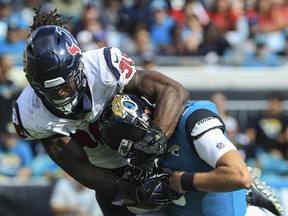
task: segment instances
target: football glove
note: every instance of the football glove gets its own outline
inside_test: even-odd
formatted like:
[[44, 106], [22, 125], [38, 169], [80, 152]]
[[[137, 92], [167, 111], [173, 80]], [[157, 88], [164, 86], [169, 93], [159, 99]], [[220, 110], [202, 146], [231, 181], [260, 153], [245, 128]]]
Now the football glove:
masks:
[[141, 195], [145, 198], [141, 201], [156, 204], [167, 204], [171, 203], [174, 199], [179, 199], [181, 195], [182, 194], [179, 194], [169, 186], [168, 181], [170, 174], [165, 172], [161, 170], [154, 173], [149, 177], [147, 181], [143, 182], [141, 187], [140, 187], [142, 192]]
[[132, 206], [136, 206], [140, 203], [161, 204], [168, 204], [172, 202], [172, 201], [181, 197], [181, 193], [180, 195], [167, 184], [170, 174], [169, 174], [162, 171], [158, 173], [154, 173], [148, 178], [149, 179], [138, 186], [135, 182], [131, 182], [127, 179], [122, 178], [118, 180], [117, 187], [118, 193], [116, 197], [111, 204], [122, 206], [120, 205]]
[[167, 137], [157, 125], [153, 124], [147, 132], [141, 141], [137, 142], [134, 147], [134, 148], [142, 151], [148, 154], [154, 154], [159, 155], [163, 154], [166, 148], [168, 139]]
[[[137, 149], [134, 149], [133, 151], [129, 153], [128, 158], [128, 163], [131, 168], [130, 171], [133, 171], [135, 166], [137, 168], [138, 168], [147, 172], [150, 174], [153, 172], [155, 166], [157, 166], [158, 158], [159, 157], [155, 154], [148, 154]], [[136, 173], [132, 172], [131, 175], [132, 176], [135, 174], [137, 177], [137, 172]], [[135, 171], [137, 171], [138, 170], [136, 168]]]
[[134, 166], [130, 165], [128, 165], [125, 169], [125, 171], [127, 175], [127, 177], [130, 181], [141, 182], [148, 180], [148, 178], [150, 174], [150, 173], [144, 170]]

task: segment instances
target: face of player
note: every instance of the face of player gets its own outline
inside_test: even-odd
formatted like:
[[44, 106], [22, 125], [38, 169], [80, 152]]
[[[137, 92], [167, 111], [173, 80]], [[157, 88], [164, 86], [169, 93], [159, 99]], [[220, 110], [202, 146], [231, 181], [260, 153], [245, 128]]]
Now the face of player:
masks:
[[77, 91], [77, 88], [75, 79], [71, 79], [63, 85], [59, 85], [59, 87], [54, 87], [51, 89], [45, 89], [42, 93], [46, 99], [47, 100], [57, 109], [65, 114], [67, 114], [71, 113], [78, 103], [79, 99], [79, 95]]
[[46, 90], [48, 91], [43, 92], [46, 98], [50, 100], [51, 101], [60, 101], [64, 100], [69, 97], [70, 98], [75, 94], [76, 90], [76, 84], [74, 79], [72, 79], [63, 86], [58, 87], [51, 90]]

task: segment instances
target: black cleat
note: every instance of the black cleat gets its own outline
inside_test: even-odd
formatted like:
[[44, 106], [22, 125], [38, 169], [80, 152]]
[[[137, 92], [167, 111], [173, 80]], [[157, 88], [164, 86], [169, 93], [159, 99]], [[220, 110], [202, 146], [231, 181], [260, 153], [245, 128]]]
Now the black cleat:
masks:
[[264, 181], [263, 183], [257, 176], [252, 173], [252, 168], [248, 166], [248, 170], [250, 171], [252, 179], [252, 183], [249, 189], [247, 189], [246, 195], [246, 199], [247, 205], [250, 205], [259, 207], [267, 209], [269, 211], [275, 215], [279, 216], [283, 214], [283, 208], [281, 204], [279, 199], [276, 197], [276, 193], [271, 189], [271, 187], [266, 185]]

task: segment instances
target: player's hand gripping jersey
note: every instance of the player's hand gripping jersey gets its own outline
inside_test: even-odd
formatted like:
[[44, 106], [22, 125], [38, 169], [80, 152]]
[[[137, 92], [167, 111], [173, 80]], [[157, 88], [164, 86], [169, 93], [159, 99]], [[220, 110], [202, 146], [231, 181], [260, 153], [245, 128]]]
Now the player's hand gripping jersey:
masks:
[[30, 85], [26, 87], [17, 101], [13, 110], [13, 121], [16, 126], [17, 131], [20, 137], [30, 140], [37, 140], [47, 138], [59, 134], [76, 138], [83, 147], [88, 155], [91, 162], [98, 166], [108, 168], [115, 168], [120, 167], [126, 164], [126, 160], [121, 157], [103, 145], [98, 142], [98, 130], [96, 121], [103, 109], [111, 98], [118, 93], [122, 92], [124, 87], [132, 78], [136, 70], [134, 63], [128, 56], [122, 53], [119, 49], [106, 47], [101, 49], [84, 52], [81, 60], [85, 66], [84, 73], [86, 77], [87, 83], [83, 98], [79, 105], [82, 112], [77, 116], [68, 119], [63, 116], [58, 115], [54, 113], [39, 99]]

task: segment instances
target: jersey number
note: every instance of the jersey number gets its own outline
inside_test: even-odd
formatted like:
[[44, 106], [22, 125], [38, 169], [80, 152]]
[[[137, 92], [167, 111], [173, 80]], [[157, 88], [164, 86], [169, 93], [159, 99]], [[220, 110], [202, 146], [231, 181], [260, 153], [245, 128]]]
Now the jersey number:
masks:
[[130, 77], [133, 72], [133, 69], [134, 63], [130, 58], [130, 57], [123, 53], [122, 54], [122, 58], [119, 66], [122, 72], [122, 73], [126, 73], [126, 77], [125, 77], [126, 79]]

